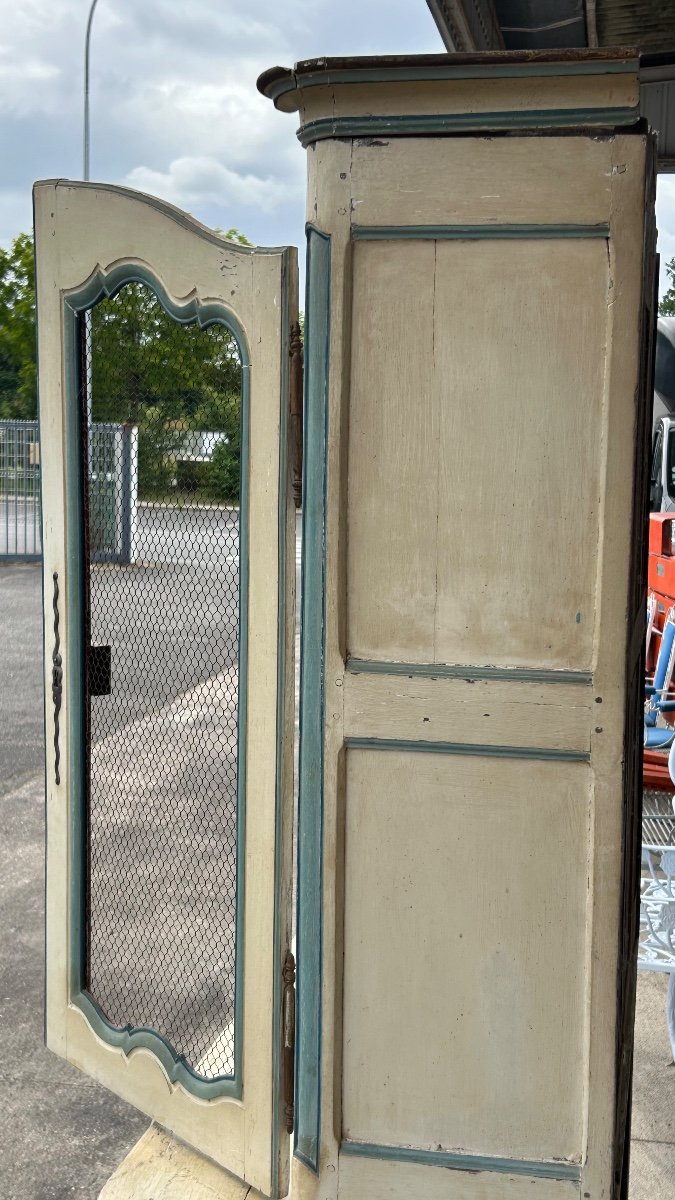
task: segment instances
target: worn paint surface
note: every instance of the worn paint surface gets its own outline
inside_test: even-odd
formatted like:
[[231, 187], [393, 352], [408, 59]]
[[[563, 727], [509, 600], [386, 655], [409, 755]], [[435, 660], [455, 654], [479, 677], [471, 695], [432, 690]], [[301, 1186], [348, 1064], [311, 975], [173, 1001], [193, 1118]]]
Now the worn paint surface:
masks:
[[[306, 559], [305, 572], [325, 585], [323, 807], [302, 813], [300, 835], [322, 833], [321, 943], [322, 1035], [320, 1055], [297, 1059], [306, 1088], [316, 1087], [321, 1119], [318, 1176], [296, 1159], [292, 1187], [304, 1199], [428, 1196], [497, 1199], [528, 1193], [538, 1197], [606, 1194], [613, 1174], [620, 893], [624, 807], [635, 807], [635, 795], [622, 795], [627, 647], [633, 635], [625, 620], [632, 575], [630, 528], [635, 501], [633, 440], [640, 355], [643, 231], [652, 218], [645, 186], [648, 148], [645, 134], [579, 130], [536, 136], [547, 101], [577, 111], [581, 75], [569, 74], [552, 89], [542, 75], [520, 110], [531, 136], [494, 136], [417, 138], [395, 123], [416, 94], [406, 83], [319, 76], [303, 87], [304, 65], [293, 80], [302, 122], [333, 122], [334, 137], [315, 142], [309, 154], [308, 219], [331, 239], [331, 373], [326, 404], [328, 438], [312, 452], [326, 455], [326, 548]], [[416, 116], [446, 111], [470, 83], [427, 79]], [[618, 120], [637, 79], [610, 70], [603, 97]], [[389, 121], [387, 133], [348, 138], [340, 117]], [[473, 97], [486, 113], [505, 84], [480, 78]], [[592, 78], [600, 104], [602, 73]]]

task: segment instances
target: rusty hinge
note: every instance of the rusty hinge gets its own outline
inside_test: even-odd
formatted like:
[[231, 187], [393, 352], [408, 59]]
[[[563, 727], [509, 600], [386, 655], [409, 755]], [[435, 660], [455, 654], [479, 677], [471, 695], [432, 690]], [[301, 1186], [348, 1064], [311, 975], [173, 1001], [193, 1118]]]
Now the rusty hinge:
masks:
[[296, 507], [300, 507], [302, 502], [303, 428], [303, 359], [302, 332], [299, 322], [294, 322], [291, 327], [289, 352], [290, 356], [290, 395], [289, 428], [293, 496]]
[[294, 1126], [294, 1069], [295, 1047], [295, 958], [289, 949], [285, 957], [283, 972], [282, 1031], [282, 1097], [284, 1108], [284, 1118], [286, 1131], [292, 1134]]

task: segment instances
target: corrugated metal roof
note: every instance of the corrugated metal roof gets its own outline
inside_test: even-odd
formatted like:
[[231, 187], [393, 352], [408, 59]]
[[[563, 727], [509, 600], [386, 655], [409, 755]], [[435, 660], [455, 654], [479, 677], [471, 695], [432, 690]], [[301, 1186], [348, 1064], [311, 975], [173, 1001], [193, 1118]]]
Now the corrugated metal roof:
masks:
[[[580, 47], [596, 44], [600, 46], [635, 46], [647, 50], [675, 49], [675, 0], [426, 0], [447, 47], [462, 50], [500, 48], [500, 34], [506, 49], [538, 49]], [[490, 17], [493, 10], [496, 15], [496, 28]]]
[[599, 46], [633, 44], [642, 49], [664, 50], [675, 46], [675, 5], [672, 0], [595, 0], [595, 15]]
[[[636, 47], [649, 55], [641, 76], [641, 111], [658, 134], [660, 169], [675, 170], [675, 0], [427, 0], [448, 46], [446, 23], [451, 6], [456, 16], [459, 9], [468, 14], [478, 5], [485, 14], [486, 5], [493, 4], [505, 49], [516, 50], [580, 48], [597, 39], [598, 47], [621, 46]], [[487, 42], [494, 36], [486, 24]]]

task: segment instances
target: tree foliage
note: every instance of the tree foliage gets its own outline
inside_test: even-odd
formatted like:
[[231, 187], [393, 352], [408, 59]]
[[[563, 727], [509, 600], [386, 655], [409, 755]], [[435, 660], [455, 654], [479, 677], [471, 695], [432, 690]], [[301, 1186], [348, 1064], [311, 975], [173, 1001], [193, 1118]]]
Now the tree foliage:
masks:
[[675, 316], [675, 258], [669, 261], [665, 266], [665, 271], [671, 282], [670, 286], [663, 296], [659, 304], [658, 311], [660, 316]]
[[[95, 422], [131, 423], [139, 428], [139, 491], [144, 498], [169, 496], [173, 490], [198, 492], [205, 500], [234, 500], [238, 498], [240, 443], [239, 439], [241, 372], [239, 352], [235, 338], [223, 325], [215, 323], [202, 328], [197, 323], [181, 324], [165, 310], [154, 292], [144, 283], [128, 283], [114, 297], [100, 301], [91, 312], [91, 379], [92, 417]], [[199, 430], [225, 434], [215, 459], [199, 463], [182, 451], [189, 439], [186, 435]], [[224, 490], [223, 471], [226, 461], [230, 467], [231, 485]]]
[[[238, 498], [239, 479], [241, 392], [241, 366], [237, 341], [223, 325], [182, 324], [167, 313], [151, 288], [144, 283], [128, 283], [113, 298], [104, 298], [91, 310], [88, 378], [93, 422], [132, 423], [139, 428], [139, 490], [142, 497], [168, 496], [175, 488], [187, 432], [208, 431], [225, 435], [207, 462], [182, 462], [182, 476], [207, 499], [230, 501]], [[33, 419], [37, 413], [34, 257], [32, 237], [21, 233], [7, 251], [0, 250], [0, 418]], [[243, 245], [250, 244], [243, 234], [232, 228], [224, 236]]]
[[34, 256], [32, 236], [24, 233], [14, 239], [9, 249], [0, 249], [0, 419], [34, 419], [37, 414], [37, 381], [35, 315]]

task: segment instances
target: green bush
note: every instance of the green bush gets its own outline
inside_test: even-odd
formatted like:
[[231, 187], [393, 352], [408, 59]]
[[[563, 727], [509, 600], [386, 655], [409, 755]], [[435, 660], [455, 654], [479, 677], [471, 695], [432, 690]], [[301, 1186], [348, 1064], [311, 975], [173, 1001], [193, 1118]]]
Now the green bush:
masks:
[[241, 448], [239, 430], [226, 441], [220, 442], [215, 446], [209, 466], [209, 481], [208, 485], [210, 496], [215, 502], [238, 504], [240, 499], [240, 468]]

